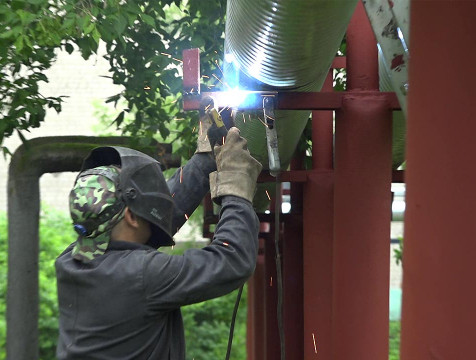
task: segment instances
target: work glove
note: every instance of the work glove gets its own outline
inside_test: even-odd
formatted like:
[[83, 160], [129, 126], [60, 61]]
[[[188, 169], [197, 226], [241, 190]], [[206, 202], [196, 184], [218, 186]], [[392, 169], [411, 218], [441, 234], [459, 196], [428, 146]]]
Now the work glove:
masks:
[[257, 178], [262, 168], [261, 164], [251, 156], [247, 146], [247, 141], [240, 134], [239, 129], [232, 127], [228, 132], [224, 145], [214, 147], [217, 169], [218, 170], [209, 174], [211, 198], [220, 205], [221, 197], [227, 195], [232, 195], [240, 197], [252, 202], [256, 187]]

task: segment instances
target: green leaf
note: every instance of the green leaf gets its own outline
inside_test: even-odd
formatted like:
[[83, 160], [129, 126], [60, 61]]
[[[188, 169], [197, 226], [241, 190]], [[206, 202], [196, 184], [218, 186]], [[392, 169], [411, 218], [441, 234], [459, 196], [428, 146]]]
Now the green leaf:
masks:
[[122, 112], [117, 116], [113, 122], [114, 124], [115, 122], [118, 129], [122, 123], [124, 119], [125, 112], [124, 111], [120, 111]]
[[27, 139], [24, 136], [21, 131], [17, 129], [17, 133], [23, 144], [26, 144], [27, 143]]
[[155, 28], [156, 25], [155, 22], [154, 18], [146, 14], [140, 14], [140, 16], [145, 23]]
[[84, 34], [88, 34], [92, 32], [96, 27], [95, 23], [91, 23], [89, 24], [85, 27], [83, 31], [84, 31]]
[[23, 35], [19, 35], [21, 36], [18, 36], [14, 43], [16, 50], [17, 53], [20, 53], [24, 46], [24, 39]]
[[127, 19], [121, 15], [119, 15], [117, 20], [114, 24], [114, 27], [116, 31], [117, 35], [121, 35], [124, 31], [127, 25]]
[[71, 54], [74, 50], [74, 48], [72, 44], [70, 43], [66, 43], [65, 46], [65, 50], [69, 53], [67, 54]]

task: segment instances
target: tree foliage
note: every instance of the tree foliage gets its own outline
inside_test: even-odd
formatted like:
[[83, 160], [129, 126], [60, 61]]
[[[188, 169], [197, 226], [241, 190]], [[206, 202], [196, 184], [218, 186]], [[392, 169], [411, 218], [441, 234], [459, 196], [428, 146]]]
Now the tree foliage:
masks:
[[[192, 133], [193, 125], [198, 120], [195, 113], [183, 113], [180, 103], [181, 91], [181, 54], [184, 49], [196, 47], [201, 48], [201, 61], [203, 73], [210, 75], [217, 70], [216, 62], [222, 52], [226, 0], [153, 0], [5, 0], [0, 3], [0, 113], [3, 119], [0, 123], [0, 143], [13, 133], [39, 126], [45, 117], [45, 108], [51, 108], [61, 112], [62, 97], [44, 97], [39, 90], [40, 83], [49, 81], [44, 73], [52, 64], [58, 51], [64, 50], [70, 53], [78, 48], [85, 60], [97, 53], [100, 40], [106, 44], [111, 80], [125, 89], [107, 101], [115, 103], [124, 98], [128, 106], [113, 122], [126, 133], [151, 139], [158, 131], [165, 139], [170, 135], [167, 124], [175, 118], [189, 119], [180, 123], [178, 135], [183, 139], [182, 155], [189, 151], [194, 138]], [[126, 111], [134, 113], [134, 120], [130, 122], [124, 121]]]

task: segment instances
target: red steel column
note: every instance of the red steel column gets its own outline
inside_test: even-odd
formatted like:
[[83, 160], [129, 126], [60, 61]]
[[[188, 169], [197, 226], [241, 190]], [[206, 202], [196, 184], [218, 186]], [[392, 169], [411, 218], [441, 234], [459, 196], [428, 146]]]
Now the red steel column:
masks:
[[[332, 355], [331, 346], [332, 288], [332, 253], [333, 231], [333, 175], [332, 171], [333, 161], [333, 116], [332, 111], [314, 111], [312, 115], [312, 149], [313, 169], [304, 185], [303, 194], [303, 302], [304, 324], [302, 343], [305, 360], [330, 360]], [[332, 70], [323, 87], [322, 91], [332, 91]]]
[[[402, 360], [456, 359], [475, 359], [476, 288], [475, 284], [476, 266], [476, 169], [474, 162], [476, 155], [476, 120], [475, 93], [476, 73], [473, 66], [465, 67], [461, 57], [464, 48], [464, 58], [473, 59], [476, 55], [474, 44], [475, 36], [474, 17], [476, 6], [475, 1], [424, 1], [416, 0], [411, 2], [411, 60], [409, 71], [408, 133], [406, 178], [407, 186], [404, 251], [403, 301], [401, 355]], [[431, 28], [431, 39], [427, 36]]]
[[378, 76], [376, 43], [362, 4], [359, 2], [348, 30], [347, 61], [349, 94], [344, 98], [342, 109], [336, 113], [334, 221], [333, 343], [334, 360], [380, 360], [388, 358], [388, 342], [389, 248], [391, 205], [391, 134], [392, 116], [385, 99], [377, 95], [362, 97], [352, 96], [352, 90], [378, 90]]
[[[260, 253], [258, 256], [255, 272], [248, 282], [248, 290], [247, 337], [247, 360], [263, 360], [265, 351], [264, 347], [265, 341], [265, 315], [264, 292], [264, 256], [262, 247], [260, 246]], [[263, 244], [264, 240], [260, 238], [260, 245]]]
[[361, 98], [353, 98], [350, 94], [344, 101], [342, 110], [337, 113], [336, 121], [335, 164], [334, 258], [333, 347], [335, 360], [380, 360], [388, 357], [389, 287], [389, 249], [391, 206], [391, 127], [392, 115], [385, 100], [377, 96]]
[[275, 360], [280, 358], [280, 342], [277, 318], [277, 294], [276, 271], [275, 255], [274, 236], [274, 228], [275, 224], [272, 224], [270, 233], [266, 236], [264, 251], [264, 279], [265, 309], [265, 337], [264, 341], [265, 345], [265, 357], [261, 360]]
[[[302, 339], [303, 337], [303, 274], [302, 263], [303, 259], [302, 236], [302, 183], [291, 183], [291, 211], [288, 218], [283, 220], [282, 264], [283, 274], [283, 317], [287, 360], [303, 360], [303, 355]], [[291, 162], [291, 170], [301, 170], [303, 154], [297, 154]]]

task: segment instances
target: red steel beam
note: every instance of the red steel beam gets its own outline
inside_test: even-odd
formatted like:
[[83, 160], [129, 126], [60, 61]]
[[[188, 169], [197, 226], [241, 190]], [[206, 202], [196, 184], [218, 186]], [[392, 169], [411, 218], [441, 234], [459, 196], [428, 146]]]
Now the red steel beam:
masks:
[[389, 269], [389, 253], [391, 210], [391, 119], [392, 115], [382, 98], [354, 99], [350, 97], [344, 104], [344, 109], [337, 114], [336, 126], [334, 219], [335, 223], [334, 246], [333, 348], [335, 360], [380, 360], [388, 357]]
[[[474, 16], [476, 9], [476, 1], [427, 1], [415, 0], [411, 3], [411, 64], [409, 68], [409, 83], [407, 145], [405, 236], [401, 346], [401, 360], [460, 359], [475, 359], [476, 290], [475, 281], [476, 228], [475, 224], [476, 204], [476, 168], [473, 163], [476, 156], [476, 120], [475, 93], [476, 73], [473, 67], [469, 68], [461, 64], [461, 49], [465, 49], [465, 58], [476, 58], [475, 44]], [[432, 42], [428, 37], [428, 29], [432, 29], [431, 34]]]
[[[281, 110], [337, 110], [341, 108], [343, 99], [346, 95], [346, 92], [287, 92], [285, 93], [277, 93], [276, 109]], [[366, 98], [370, 95], [378, 94], [386, 99], [388, 108], [395, 110], [401, 109], [396, 96], [394, 92], [380, 92], [376, 90], [374, 91], [354, 91], [353, 95]], [[191, 96], [184, 96], [183, 105], [185, 111], [194, 110], [198, 110], [201, 98], [200, 96], [195, 95]], [[220, 97], [221, 92], [203, 92], [201, 96], [210, 96], [216, 98]], [[259, 101], [255, 101], [255, 104], [245, 109], [260, 109]], [[245, 108], [239, 108], [244, 111]]]
[[378, 71], [376, 43], [361, 1], [359, 2], [347, 32], [347, 75], [349, 92], [344, 98], [342, 108], [336, 112], [334, 220], [334, 255], [333, 304], [333, 360], [379, 360], [388, 358], [389, 268], [389, 247], [391, 207], [391, 176], [392, 164], [391, 143], [392, 113], [386, 100], [380, 96], [354, 97], [353, 92], [357, 90], [377, 91], [378, 87]]
[[[282, 262], [283, 276], [283, 312], [286, 352], [288, 360], [296, 359], [303, 360], [303, 352], [302, 342], [303, 334], [303, 257], [302, 214], [302, 203], [303, 199], [302, 192], [303, 184], [295, 182], [291, 184], [291, 213], [297, 216], [293, 216], [287, 221], [283, 220]], [[302, 164], [303, 154], [296, 154], [291, 163], [291, 169], [302, 169]]]
[[[247, 336], [247, 360], [260, 360], [264, 359], [265, 350], [264, 346], [265, 342], [265, 324], [264, 281], [264, 254], [259, 253], [255, 270], [253, 275], [248, 282], [248, 291]], [[264, 245], [264, 239], [260, 239], [260, 247], [262, 252]]]
[[200, 60], [199, 49], [195, 48], [193, 49], [189, 49], [183, 50], [182, 57], [183, 55], [183, 88], [185, 94], [200, 94]]
[[[332, 302], [332, 254], [333, 230], [333, 111], [312, 111], [312, 158], [313, 170], [309, 172], [308, 181], [304, 186], [304, 201], [303, 224], [304, 233], [303, 244], [303, 279], [304, 297], [303, 306], [304, 312], [303, 347], [305, 360], [317, 359], [330, 360], [332, 355], [332, 334], [331, 330]], [[333, 88], [332, 79], [332, 71], [330, 71], [323, 86], [322, 91], [331, 92]]]

